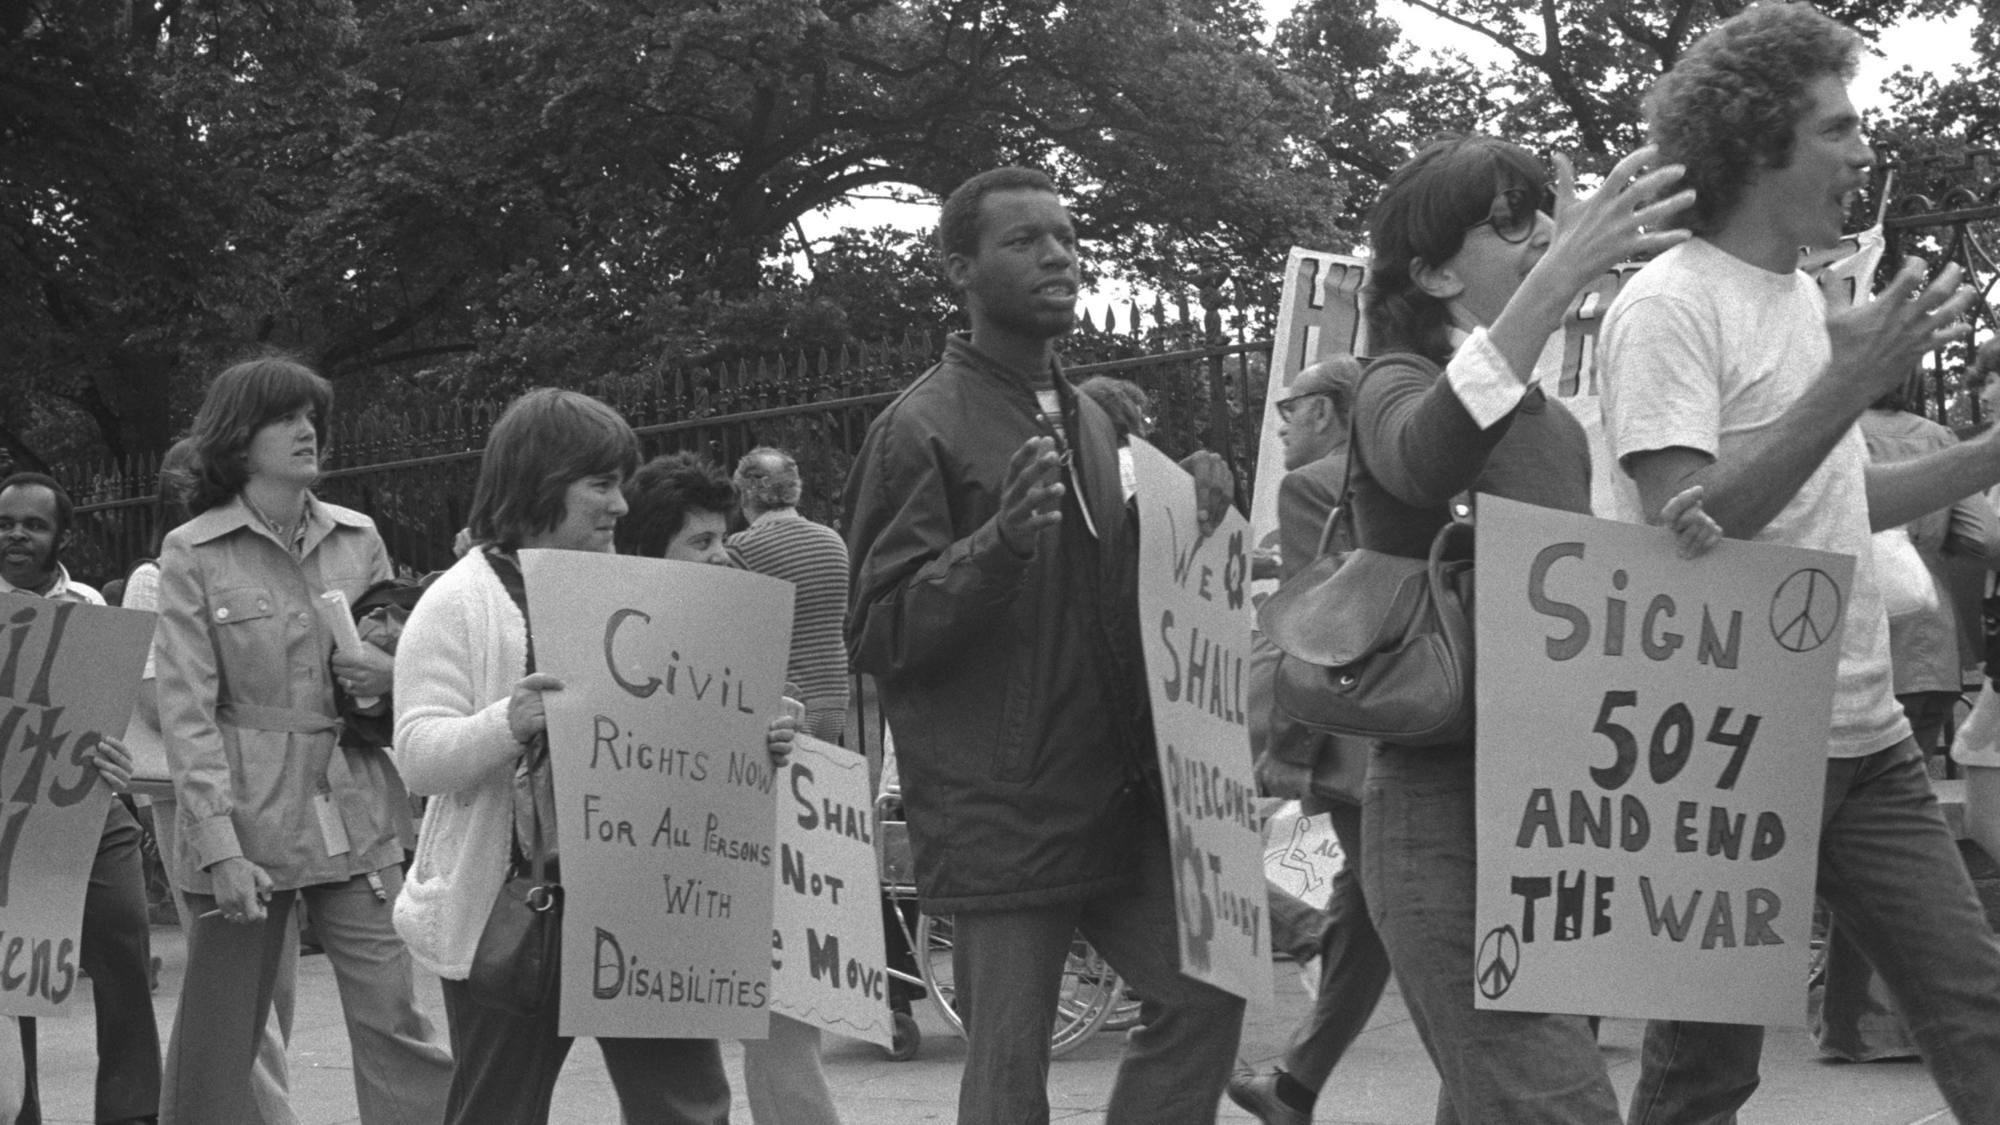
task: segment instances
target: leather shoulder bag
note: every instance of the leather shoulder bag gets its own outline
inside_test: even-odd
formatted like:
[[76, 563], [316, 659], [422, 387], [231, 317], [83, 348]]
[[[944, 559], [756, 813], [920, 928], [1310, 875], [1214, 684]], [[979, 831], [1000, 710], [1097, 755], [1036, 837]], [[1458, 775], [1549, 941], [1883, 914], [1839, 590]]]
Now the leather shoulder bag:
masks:
[[[1438, 530], [1426, 558], [1409, 558], [1360, 547], [1343, 556], [1324, 553], [1286, 582], [1259, 607], [1259, 627], [1281, 652], [1272, 694], [1279, 711], [1296, 722], [1328, 733], [1416, 747], [1463, 743], [1473, 726], [1473, 676], [1471, 524], [1453, 519]], [[1356, 388], [1341, 501], [1332, 519], [1352, 521], [1352, 473], [1358, 447], [1360, 385], [1386, 362], [1380, 358], [1368, 366]], [[1415, 356], [1394, 356], [1385, 361], [1437, 371], [1434, 365]]]

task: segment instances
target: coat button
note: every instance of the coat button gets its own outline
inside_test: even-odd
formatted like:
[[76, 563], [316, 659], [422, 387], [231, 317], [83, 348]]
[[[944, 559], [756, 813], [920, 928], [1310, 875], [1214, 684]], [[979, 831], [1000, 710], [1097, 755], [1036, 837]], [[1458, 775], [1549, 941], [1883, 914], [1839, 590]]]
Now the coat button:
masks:
[[230, 615], [230, 611], [226, 606], [215, 610], [215, 617], [219, 620], [227, 620]]
[[259, 600], [258, 605], [259, 612], [269, 612], [270, 608], [268, 601]]

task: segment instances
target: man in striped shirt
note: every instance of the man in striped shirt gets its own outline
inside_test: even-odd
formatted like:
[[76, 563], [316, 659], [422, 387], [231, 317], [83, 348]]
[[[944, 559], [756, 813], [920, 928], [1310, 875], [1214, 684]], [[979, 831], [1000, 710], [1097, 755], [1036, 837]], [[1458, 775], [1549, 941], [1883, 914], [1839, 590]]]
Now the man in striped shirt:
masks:
[[831, 743], [840, 740], [849, 703], [849, 667], [844, 635], [850, 557], [840, 533], [802, 516], [796, 508], [803, 487], [795, 458], [781, 449], [761, 446], [742, 456], [733, 478], [748, 527], [727, 539], [729, 554], [742, 568], [790, 581], [796, 588], [793, 633], [786, 674], [806, 708], [803, 732]]

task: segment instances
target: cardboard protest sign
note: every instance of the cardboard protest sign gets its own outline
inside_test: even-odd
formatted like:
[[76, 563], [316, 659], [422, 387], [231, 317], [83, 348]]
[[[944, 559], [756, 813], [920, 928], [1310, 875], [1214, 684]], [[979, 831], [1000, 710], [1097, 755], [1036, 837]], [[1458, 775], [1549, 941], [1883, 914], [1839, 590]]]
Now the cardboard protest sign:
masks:
[[570, 551], [522, 550], [537, 669], [561, 678], [564, 688], [546, 695], [564, 901], [559, 1030], [569, 1036], [763, 1038], [768, 1030], [777, 779], [764, 746], [768, 721], [780, 710], [794, 599], [790, 583], [732, 568]]
[[885, 937], [867, 761], [863, 756], [802, 734], [781, 774], [777, 832], [779, 859], [773, 929], [772, 1009], [796, 1020], [890, 1048], [894, 1026], [888, 1003]]
[[[1288, 395], [1287, 389], [1305, 367], [1325, 357], [1363, 352], [1363, 330], [1360, 290], [1366, 271], [1366, 259], [1292, 247], [1286, 264], [1256, 458], [1249, 522], [1256, 550], [1278, 550], [1277, 499], [1279, 482], [1286, 472], [1278, 429], [1281, 421], [1277, 404]], [[1257, 601], [1277, 587], [1274, 578], [1253, 584], [1253, 595]]]
[[0, 593], [0, 962], [0, 1015], [67, 1015], [77, 981], [83, 901], [112, 796], [87, 758], [104, 736], [120, 737], [125, 730], [153, 632], [154, 614]]
[[1272, 992], [1271, 952], [1263, 871], [1263, 821], [1248, 743], [1244, 695], [1252, 620], [1248, 594], [1247, 525], [1233, 509], [1208, 536], [1198, 532], [1193, 478], [1153, 447], [1137, 439], [1131, 442], [1138, 487], [1140, 546], [1138, 591], [1146, 667], [1174, 858], [1182, 973], [1248, 999], [1268, 1003]]
[[1659, 528], [1606, 522], [1481, 495], [1477, 531], [1478, 1006], [1499, 1009], [1790, 1025], [1802, 1022], [1831, 699], [1853, 563], [1846, 555], [1729, 540], [1698, 560], [1677, 559], [1671, 536]]

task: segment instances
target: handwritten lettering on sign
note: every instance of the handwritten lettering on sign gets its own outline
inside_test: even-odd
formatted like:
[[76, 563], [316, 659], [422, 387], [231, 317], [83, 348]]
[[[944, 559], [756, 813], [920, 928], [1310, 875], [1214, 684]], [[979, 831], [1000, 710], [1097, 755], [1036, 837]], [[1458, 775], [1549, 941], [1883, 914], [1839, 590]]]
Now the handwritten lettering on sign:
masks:
[[785, 770], [777, 831], [780, 861], [772, 940], [772, 1009], [800, 1021], [889, 1047], [893, 1040], [882, 911], [867, 760], [862, 756], [805, 735], [799, 737]]
[[1853, 560], [1821, 552], [1728, 540], [1701, 560], [1679, 560], [1664, 530], [1596, 520], [1483, 496], [1478, 501], [1476, 626], [1478, 682], [1478, 982], [1480, 1007], [1772, 1024], [1801, 1023], [1826, 752], [1840, 626]]
[[768, 1028], [778, 774], [764, 749], [768, 720], [779, 711], [794, 599], [789, 583], [724, 567], [564, 551], [522, 551], [538, 667], [562, 679], [565, 688], [546, 696], [564, 903], [559, 1029], [568, 1036], [763, 1038]]
[[1272, 984], [1266, 893], [1263, 882], [1263, 814], [1256, 797], [1244, 707], [1244, 685], [1252, 619], [1248, 596], [1247, 523], [1232, 509], [1208, 535], [1199, 530], [1193, 478], [1149, 444], [1133, 440], [1140, 528], [1139, 602], [1155, 735], [1163, 778], [1178, 902], [1181, 972], [1257, 1002], [1269, 1002]]
[[60, 1015], [74, 995], [83, 900], [111, 797], [87, 759], [105, 734], [125, 731], [153, 630], [154, 614], [0, 593], [0, 1014]]

